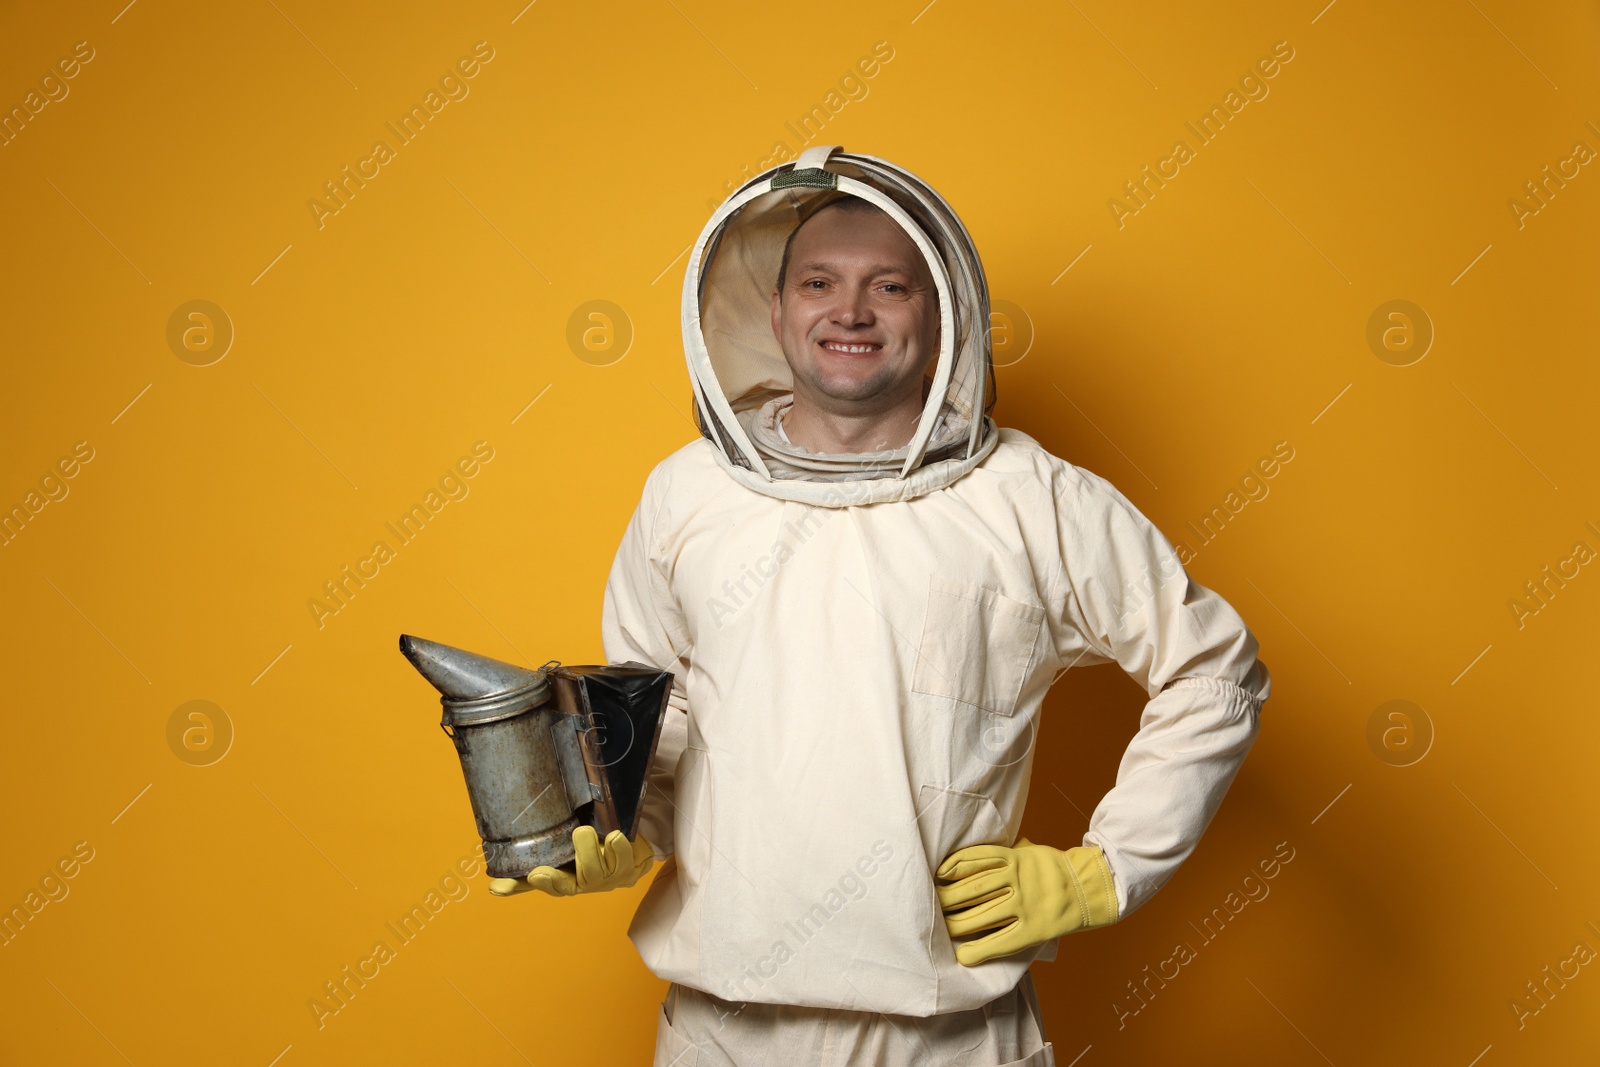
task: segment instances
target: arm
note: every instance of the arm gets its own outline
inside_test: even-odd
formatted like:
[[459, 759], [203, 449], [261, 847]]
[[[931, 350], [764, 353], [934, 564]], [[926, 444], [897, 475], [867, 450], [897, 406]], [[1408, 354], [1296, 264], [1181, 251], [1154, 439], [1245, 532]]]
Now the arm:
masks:
[[1117, 662], [1148, 694], [1140, 729], [1123, 754], [1115, 785], [1098, 804], [1081, 845], [1062, 851], [1021, 839], [1011, 848], [984, 844], [956, 851], [941, 864], [939, 895], [951, 936], [994, 930], [957, 946], [958, 960], [969, 967], [1071, 933], [1115, 923], [1149, 899], [1193, 851], [1259, 731], [1259, 710], [1271, 687], [1267, 669], [1257, 658], [1257, 643], [1238, 615], [1219, 595], [1189, 579], [1168, 540], [1108, 481], [1074, 467], [1064, 472], [1056, 495], [1063, 612], [1050, 626], [1060, 666]]
[[1170, 542], [1109, 481], [1078, 469], [1057, 497], [1068, 595], [1065, 623], [1058, 630], [1057, 650], [1062, 662], [1117, 662], [1149, 695], [1138, 731], [1123, 754], [1115, 784], [1094, 810], [1083, 844], [1101, 849], [1115, 877], [1118, 917], [1125, 916], [1153, 896], [1193, 851], [1257, 736], [1260, 708], [1270, 693], [1270, 675], [1257, 657], [1258, 643], [1236, 611], [1221, 596], [1188, 578]]
[[674, 851], [674, 788], [677, 763], [687, 740], [687, 704], [685, 684], [689, 665], [688, 657], [689, 640], [682, 615], [671, 592], [656, 534], [664, 507], [663, 492], [657, 473], [647, 479], [641, 502], [629, 522], [616, 555], [605, 590], [602, 615], [602, 637], [607, 662], [634, 661], [673, 672], [674, 677], [655, 755], [650, 768], [645, 797], [640, 811], [637, 836], [643, 836], [653, 845], [656, 858], [663, 860]]

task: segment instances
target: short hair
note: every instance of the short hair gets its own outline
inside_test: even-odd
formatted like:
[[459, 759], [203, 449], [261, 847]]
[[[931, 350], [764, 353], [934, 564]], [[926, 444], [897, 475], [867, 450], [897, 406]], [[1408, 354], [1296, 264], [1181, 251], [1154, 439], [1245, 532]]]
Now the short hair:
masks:
[[791, 232], [785, 243], [778, 273], [776, 287], [781, 299], [794, 240], [802, 227], [814, 217], [826, 210], [835, 209], [857, 213], [868, 212], [876, 212], [886, 214], [879, 206], [864, 198], [846, 193], [840, 193], [833, 197], [826, 198], [816, 207], [804, 214], [800, 222]]

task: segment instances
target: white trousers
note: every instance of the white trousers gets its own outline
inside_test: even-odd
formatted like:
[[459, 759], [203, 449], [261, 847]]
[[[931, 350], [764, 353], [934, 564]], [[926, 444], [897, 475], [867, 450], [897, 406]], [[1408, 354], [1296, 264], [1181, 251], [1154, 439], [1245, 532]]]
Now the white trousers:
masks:
[[653, 1067], [1056, 1067], [1052, 1044], [1047, 1041], [1031, 976], [1025, 973], [1016, 987], [983, 1007], [927, 1017], [731, 1001], [672, 982], [658, 1014], [658, 1033]]

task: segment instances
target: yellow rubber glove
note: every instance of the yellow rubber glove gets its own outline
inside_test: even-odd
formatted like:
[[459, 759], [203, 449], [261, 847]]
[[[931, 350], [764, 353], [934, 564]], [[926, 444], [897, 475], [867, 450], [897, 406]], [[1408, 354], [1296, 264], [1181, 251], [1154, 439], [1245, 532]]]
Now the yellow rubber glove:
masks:
[[958, 962], [972, 967], [1073, 932], [1110, 925], [1119, 919], [1112, 872], [1100, 847], [1081, 846], [1062, 851], [1019, 838], [1015, 847], [979, 845], [956, 850], [936, 869], [938, 896], [950, 936], [954, 937], [994, 928], [993, 934], [955, 945]]
[[550, 866], [539, 866], [530, 871], [525, 879], [503, 878], [492, 879], [489, 884], [490, 893], [502, 896], [537, 890], [556, 896], [570, 896], [583, 893], [603, 892], [632, 886], [649, 870], [654, 861], [654, 851], [650, 843], [639, 833], [631, 843], [620, 830], [612, 831], [601, 845], [595, 827], [585, 825], [575, 828], [572, 837], [575, 853], [575, 873]]

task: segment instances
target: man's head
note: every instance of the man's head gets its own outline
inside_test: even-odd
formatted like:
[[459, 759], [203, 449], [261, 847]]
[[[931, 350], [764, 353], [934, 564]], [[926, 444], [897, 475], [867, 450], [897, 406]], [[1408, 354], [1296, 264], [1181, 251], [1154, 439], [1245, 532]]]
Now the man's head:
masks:
[[884, 413], [913, 402], [920, 406], [923, 372], [938, 350], [940, 334], [938, 295], [925, 259], [906, 232], [876, 205], [856, 196], [844, 196], [813, 213], [790, 236], [771, 301], [771, 324], [793, 374], [796, 404], [807, 404], [836, 415]]

